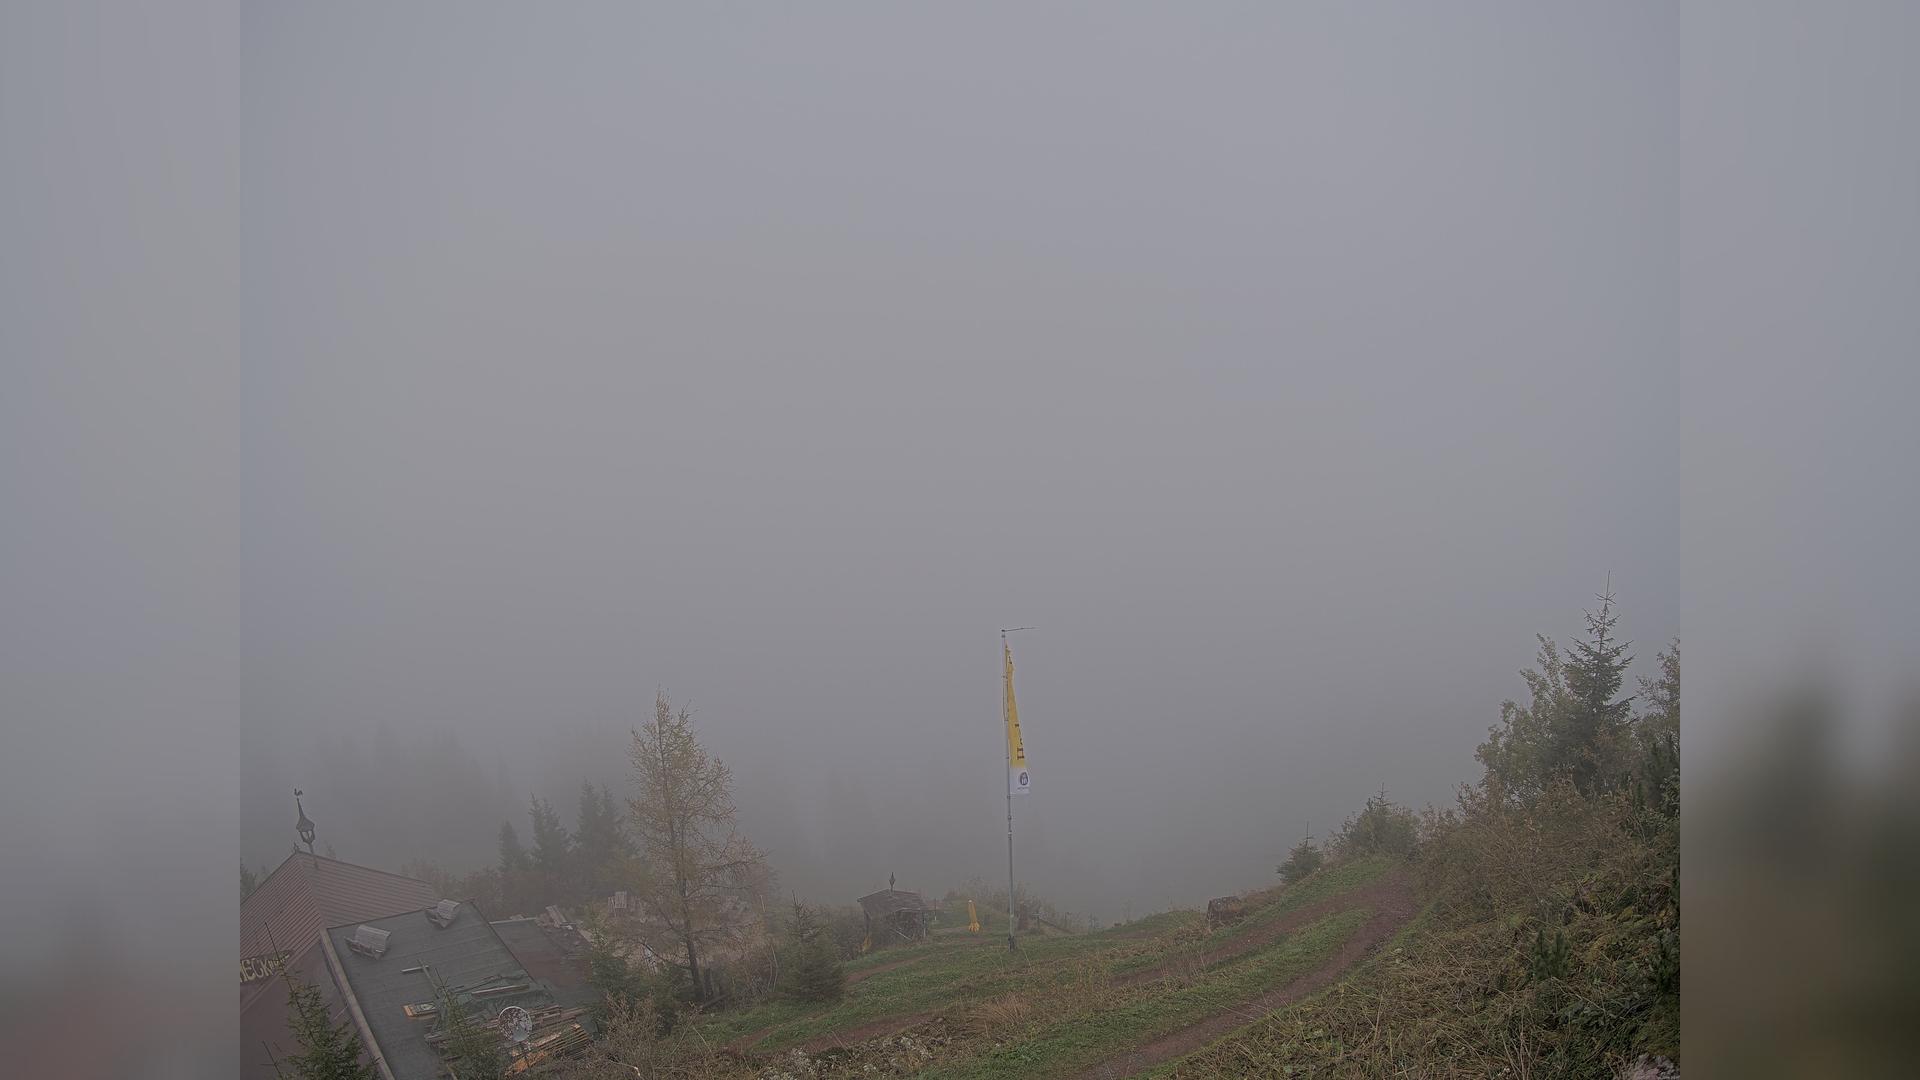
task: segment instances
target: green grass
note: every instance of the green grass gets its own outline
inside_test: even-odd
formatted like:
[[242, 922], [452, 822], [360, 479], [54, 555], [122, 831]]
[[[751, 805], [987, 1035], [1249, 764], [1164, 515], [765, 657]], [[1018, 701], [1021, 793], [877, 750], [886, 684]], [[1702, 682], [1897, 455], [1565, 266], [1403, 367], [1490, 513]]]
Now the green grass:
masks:
[[[882, 1020], [928, 1013], [950, 1017], [949, 1042], [933, 1076], [963, 1079], [1020, 1072], [1031, 1077], [1072, 1070], [1186, 1026], [1308, 972], [1359, 927], [1369, 912], [1356, 908], [1337, 912], [1207, 972], [1125, 988], [1113, 987], [1114, 977], [1194, 955], [1266, 926], [1289, 913], [1365, 886], [1396, 867], [1392, 859], [1364, 859], [1332, 868], [1279, 892], [1240, 923], [1209, 934], [1198, 911], [1166, 912], [1086, 935], [1024, 937], [1018, 950], [1009, 954], [992, 934], [938, 933], [927, 943], [881, 951], [848, 963], [848, 973], [899, 964], [855, 983], [841, 1001], [827, 1006], [778, 1002], [713, 1015], [700, 1022], [701, 1035], [716, 1046], [762, 1031], [755, 1053], [779, 1052], [816, 1038]], [[975, 1005], [1015, 994], [1032, 1010], [1024, 1020], [991, 1036], [965, 1020]]]
[[[1202, 935], [1179, 946], [1196, 954], [1207, 952], [1268, 925], [1291, 912], [1371, 884], [1405, 862], [1390, 857], [1376, 856], [1358, 859], [1326, 869], [1293, 886], [1284, 889], [1270, 901], [1256, 908], [1242, 921], [1210, 932], [1200, 931]], [[1165, 957], [1142, 957], [1116, 967], [1116, 973], [1123, 974], [1149, 967]], [[1200, 916], [1195, 915], [1190, 927], [1201, 926]]]
[[1111, 1056], [1172, 1033], [1302, 976], [1330, 955], [1364, 923], [1370, 912], [1358, 907], [1327, 916], [1255, 954], [1248, 961], [1186, 985], [1152, 984], [1138, 988], [1120, 1005], [1083, 1012], [1052, 1022], [1008, 1045], [921, 1074], [930, 1080], [967, 1080], [1014, 1075], [1029, 1077], [1055, 1076], [1087, 1068]]
[[1202, 924], [1204, 916], [1199, 912], [1190, 910], [1174, 910], [1145, 916], [1130, 922], [1093, 932], [1090, 936], [1108, 939], [1147, 937]]
[[768, 1027], [776, 1028], [755, 1049], [772, 1050], [892, 1015], [905, 1015], [936, 1010], [1021, 989], [1044, 987], [1065, 975], [1064, 962], [1092, 953], [1111, 951], [1117, 955], [1155, 948], [1155, 939], [1126, 943], [1093, 934], [1025, 939], [1013, 954], [991, 943], [937, 941], [924, 945], [893, 949], [848, 965], [850, 971], [911, 958], [918, 962], [868, 977], [850, 988], [844, 1000], [829, 1007], [776, 1003], [718, 1015], [702, 1027], [708, 1038], [720, 1044]]
[[[1282, 1013], [1276, 1013], [1255, 1020], [1226, 1034], [1192, 1054], [1163, 1063], [1141, 1074], [1138, 1080], [1164, 1080], [1168, 1078], [1219, 1077], [1237, 1076], [1250, 1069], [1286, 1068], [1274, 1062], [1231, 1061], [1226, 1071], [1219, 1071], [1219, 1063], [1239, 1044], [1261, 1029], [1270, 1026]], [[1380, 946], [1376, 953], [1349, 972], [1344, 979], [1289, 1006], [1283, 1015], [1292, 1016], [1311, 1015], [1325, 996], [1342, 992], [1356, 982], [1372, 979], [1380, 967], [1395, 964], [1419, 941], [1422, 930], [1431, 924], [1431, 908], [1424, 909]]]
[[[1678, 827], [1625, 796], [1585, 797], [1561, 790], [1527, 805], [1482, 807], [1429, 840], [1420, 867], [1427, 907], [1380, 952], [1320, 994], [1231, 1033], [1153, 1074], [1181, 1080], [1217, 1080], [1245, 1076], [1585, 1077], [1615, 1075], [1645, 1055], [1680, 1061], [1677, 937]], [[1535, 952], [1542, 932], [1565, 940], [1564, 960], [1550, 967]]]

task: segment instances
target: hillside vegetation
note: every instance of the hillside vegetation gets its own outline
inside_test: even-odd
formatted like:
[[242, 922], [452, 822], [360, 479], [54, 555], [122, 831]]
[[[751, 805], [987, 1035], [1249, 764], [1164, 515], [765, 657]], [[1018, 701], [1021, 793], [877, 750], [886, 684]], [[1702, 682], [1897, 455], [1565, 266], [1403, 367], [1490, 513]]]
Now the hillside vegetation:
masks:
[[[649, 1022], [623, 1026], [613, 1017], [615, 1032], [575, 1076], [635, 1075], [621, 1066], [651, 1055], [658, 1076], [769, 1077], [927, 1076], [932, 1077], [1075, 1076], [1238, 1009], [1321, 969], [1380, 914], [1375, 904], [1383, 892], [1412, 895], [1404, 860], [1375, 855], [1346, 861], [1297, 884], [1250, 897], [1252, 911], [1236, 925], [1210, 930], [1196, 912], [1171, 912], [1090, 934], [1027, 936], [1011, 954], [997, 937], [945, 931], [924, 945], [889, 950], [846, 964], [849, 986], [842, 1001], [821, 1007], [783, 1000], [719, 1013], [683, 1024], [663, 1039]], [[1403, 905], [1389, 915], [1397, 925], [1412, 909]]]
[[1478, 753], [1485, 772], [1450, 808], [1414, 813], [1379, 792], [1326, 845], [1292, 844], [1277, 887], [1247, 896], [1244, 918], [1212, 928], [1198, 912], [1169, 912], [1097, 932], [1028, 934], [1010, 954], [998, 934], [943, 930], [925, 942], [848, 961], [831, 1001], [779, 994], [673, 1020], [659, 988], [610, 1003], [606, 1038], [566, 1073], [573, 1077], [813, 1078], [915, 1076], [938, 1078], [1361, 1076], [1659, 1077], [1677, 1075], [1679, 1039], [1679, 645], [1657, 655], [1657, 674], [1623, 697], [1626, 647], [1614, 639], [1611, 599], [1605, 597], [1586, 638], [1565, 651], [1544, 637], [1525, 703], [1508, 702]]

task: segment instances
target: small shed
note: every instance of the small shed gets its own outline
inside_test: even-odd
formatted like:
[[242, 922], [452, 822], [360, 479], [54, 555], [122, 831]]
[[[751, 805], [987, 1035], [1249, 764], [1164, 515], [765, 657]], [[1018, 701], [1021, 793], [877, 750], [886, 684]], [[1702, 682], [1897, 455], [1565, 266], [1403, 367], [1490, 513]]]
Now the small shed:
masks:
[[857, 899], [864, 912], [868, 940], [877, 948], [900, 942], [920, 941], [928, 937], [933, 911], [919, 893], [889, 888]]

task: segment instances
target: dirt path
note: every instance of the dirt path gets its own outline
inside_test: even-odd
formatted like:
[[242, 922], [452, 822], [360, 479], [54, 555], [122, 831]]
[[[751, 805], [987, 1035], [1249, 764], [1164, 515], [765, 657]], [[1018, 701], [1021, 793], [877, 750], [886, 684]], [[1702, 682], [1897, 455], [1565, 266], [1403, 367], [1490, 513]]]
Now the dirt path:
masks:
[[845, 984], [850, 987], [872, 976], [894, 970], [924, 960], [926, 956], [915, 956], [872, 966], [849, 973], [846, 977]]
[[750, 1048], [766, 1038], [774, 1031], [774, 1027], [767, 1027], [738, 1037], [725, 1044], [723, 1050], [744, 1055]]
[[1190, 954], [1174, 957], [1154, 967], [1124, 974], [1115, 979], [1115, 986], [1133, 986], [1154, 981], [1172, 973], [1209, 968], [1219, 963], [1266, 946], [1284, 935], [1334, 912], [1354, 907], [1370, 907], [1377, 911], [1410, 894], [1410, 885], [1404, 873], [1395, 871], [1357, 890], [1336, 895], [1291, 911], [1242, 935], [1230, 939], [1196, 957]]
[[[1365, 905], [1373, 907], [1373, 914], [1334, 954], [1314, 970], [1285, 985], [1273, 989], [1194, 1024], [1113, 1057], [1078, 1075], [1080, 1080], [1120, 1080], [1196, 1050], [1231, 1031], [1255, 1021], [1267, 1013], [1325, 988], [1412, 918], [1418, 908], [1405, 875], [1395, 875], [1363, 890], [1335, 898], [1340, 908]], [[1308, 918], [1308, 912], [1328, 913], [1327, 905], [1311, 905], [1278, 920], [1297, 926]], [[1284, 930], [1263, 927], [1276, 935]]]

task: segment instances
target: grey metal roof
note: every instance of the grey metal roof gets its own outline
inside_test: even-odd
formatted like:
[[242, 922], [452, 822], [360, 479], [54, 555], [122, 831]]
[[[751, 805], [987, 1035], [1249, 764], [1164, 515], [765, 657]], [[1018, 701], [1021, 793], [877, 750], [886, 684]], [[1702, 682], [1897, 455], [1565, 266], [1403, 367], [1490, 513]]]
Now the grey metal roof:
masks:
[[527, 973], [478, 909], [469, 900], [449, 928], [434, 927], [424, 909], [365, 922], [390, 933], [386, 954], [377, 959], [351, 952], [347, 944], [359, 923], [327, 928], [338, 964], [396, 1080], [434, 1080], [442, 1076], [440, 1058], [424, 1039], [435, 1022], [408, 1018], [403, 1010], [405, 1005], [434, 1001], [434, 979], [453, 989], [528, 983], [527, 991], [485, 995], [469, 1002], [475, 1019], [488, 1020], [509, 1003], [533, 1010], [556, 1002], [547, 986]]
[[530, 973], [542, 981], [561, 1005], [592, 1005], [599, 1002], [601, 995], [590, 983], [585, 941], [569, 928], [542, 927], [535, 919], [521, 919], [494, 921], [492, 926], [508, 948]]

